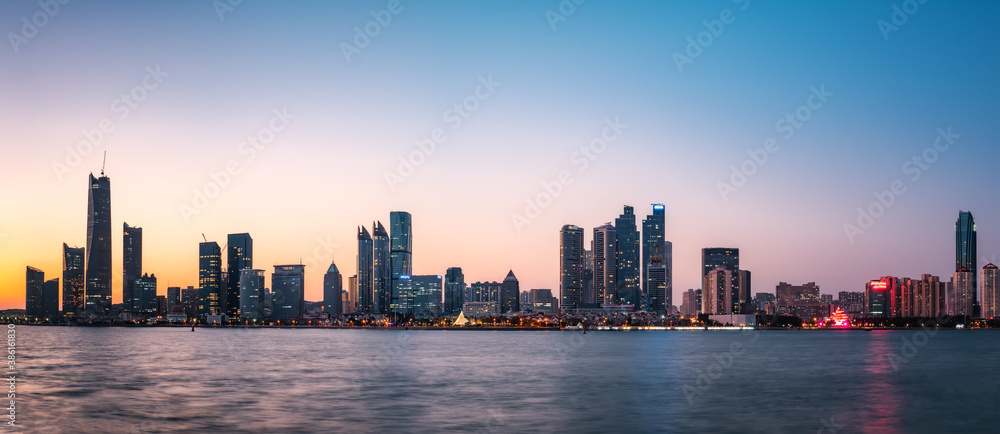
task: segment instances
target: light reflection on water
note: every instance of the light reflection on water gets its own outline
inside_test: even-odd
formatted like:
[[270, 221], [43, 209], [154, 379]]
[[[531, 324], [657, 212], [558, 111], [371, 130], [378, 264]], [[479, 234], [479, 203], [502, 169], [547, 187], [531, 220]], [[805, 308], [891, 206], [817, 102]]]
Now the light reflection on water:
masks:
[[[254, 432], [830, 432], [827, 427], [843, 432], [992, 432], [1000, 420], [1000, 333], [988, 331], [943, 331], [936, 334], [896, 371], [888, 359], [914, 331], [870, 332], [849, 331], [677, 332], [577, 332], [399, 331], [300, 329], [201, 329], [193, 333], [184, 328], [18, 327], [18, 419], [26, 429], [60, 432], [154, 432], [187, 431]], [[735, 342], [744, 348], [729, 361], [727, 356]], [[698, 377], [710, 371], [713, 378], [698, 385]], [[696, 386], [697, 396], [685, 395], [685, 386]]]

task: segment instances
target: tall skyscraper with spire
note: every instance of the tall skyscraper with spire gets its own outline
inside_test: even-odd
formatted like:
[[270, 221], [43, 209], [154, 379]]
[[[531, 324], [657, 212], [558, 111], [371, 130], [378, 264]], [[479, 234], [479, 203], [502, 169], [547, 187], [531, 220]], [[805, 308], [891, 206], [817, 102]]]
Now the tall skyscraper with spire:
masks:
[[231, 318], [236, 318], [240, 316], [241, 294], [241, 270], [253, 268], [253, 240], [249, 233], [228, 234], [227, 245], [227, 278], [225, 284], [225, 295], [220, 298], [220, 308]]
[[324, 300], [323, 304], [325, 313], [326, 311], [331, 317], [335, 317], [341, 315], [343, 310], [342, 289], [343, 279], [336, 264], [332, 262], [324, 276]]
[[136, 291], [136, 280], [142, 276], [142, 228], [129, 226], [126, 221], [123, 225], [123, 307], [124, 311], [133, 313], [137, 311], [138, 299], [140, 295]]
[[85, 248], [71, 248], [64, 242], [63, 247], [63, 314], [69, 316], [73, 316], [81, 314], [85, 307], [85, 276], [84, 272], [85, 268]]
[[375, 312], [388, 315], [390, 306], [392, 302], [392, 271], [390, 261], [390, 240], [389, 235], [386, 231], [381, 222], [373, 222], [373, 233], [372, 242], [373, 246], [372, 271], [372, 275], [373, 281], [372, 285], [375, 303]]
[[560, 305], [565, 313], [579, 307], [583, 299], [584, 242], [584, 229], [574, 225], [564, 225], [560, 231]]
[[86, 308], [99, 315], [106, 315], [112, 306], [112, 240], [111, 217], [111, 192], [110, 180], [102, 171], [101, 176], [96, 178], [91, 172], [89, 179], [87, 231], [87, 243], [85, 251], [85, 286]]
[[637, 311], [641, 306], [640, 263], [640, 245], [639, 234], [636, 228], [636, 222], [633, 207], [625, 205], [623, 213], [615, 220], [615, 229], [617, 237], [616, 248], [617, 259], [616, 280], [616, 299], [619, 304], [632, 304]]
[[956, 257], [955, 270], [964, 269], [972, 271], [972, 286], [976, 289], [978, 280], [975, 271], [979, 269], [977, 259], [977, 237], [975, 221], [970, 211], [960, 211], [958, 219], [955, 226], [956, 240]]
[[396, 299], [399, 295], [396, 289], [401, 275], [412, 275], [412, 217], [410, 213], [403, 211], [392, 211], [390, 214], [390, 257], [391, 279], [390, 284], [391, 298], [391, 303], [399, 303]]
[[373, 286], [373, 241], [371, 235], [363, 225], [358, 230], [358, 247], [356, 276], [357, 282], [357, 311], [360, 313], [369, 314], [376, 313]]

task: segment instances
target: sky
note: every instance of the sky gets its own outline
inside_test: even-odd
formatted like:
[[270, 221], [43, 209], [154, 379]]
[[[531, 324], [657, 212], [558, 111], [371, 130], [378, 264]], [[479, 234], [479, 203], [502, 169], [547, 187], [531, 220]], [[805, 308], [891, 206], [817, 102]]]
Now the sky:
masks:
[[170, 286], [198, 285], [198, 243], [205, 238], [225, 244], [227, 234], [249, 232], [254, 240], [254, 267], [271, 271], [278, 264], [306, 263], [306, 300], [322, 299], [322, 275], [333, 260], [347, 278], [356, 268], [357, 226], [387, 221], [393, 209], [412, 213], [414, 274], [443, 274], [448, 267], [463, 267], [466, 282], [501, 280], [513, 269], [522, 290], [559, 287], [559, 229], [567, 223], [585, 227], [588, 246], [595, 227], [614, 220], [626, 205], [634, 206], [639, 222], [658, 203], [666, 204], [666, 238], [673, 243], [673, 303], [680, 306], [682, 290], [700, 287], [700, 252], [703, 247], [739, 247], [741, 268], [753, 272], [753, 292], [773, 292], [778, 282], [817, 282], [822, 292], [861, 291], [868, 280], [884, 276], [952, 275], [955, 266], [954, 225], [960, 210], [972, 211], [977, 223], [979, 268], [1000, 254], [1000, 2], [802, 1], [435, 1], [280, 2], [276, 1], [97, 1], [68, 2], [0, 1], [0, 127], [6, 180], [0, 190], [0, 308], [23, 308], [26, 265], [60, 278], [62, 244], [85, 246], [88, 174], [104, 170], [112, 184], [114, 302], [121, 302], [121, 224], [143, 227], [143, 271], [157, 275], [160, 295]]

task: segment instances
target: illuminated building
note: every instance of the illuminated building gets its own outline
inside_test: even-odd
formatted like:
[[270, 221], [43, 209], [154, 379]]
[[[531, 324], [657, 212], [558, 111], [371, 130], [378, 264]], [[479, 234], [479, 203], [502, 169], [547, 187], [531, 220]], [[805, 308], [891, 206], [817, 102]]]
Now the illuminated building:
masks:
[[464, 279], [464, 275], [461, 268], [457, 267], [452, 267], [447, 269], [444, 282], [444, 314], [453, 315], [460, 313], [464, 302], [464, 298], [466, 290]]
[[399, 295], [397, 304], [392, 306], [392, 313], [422, 315], [435, 315], [441, 313], [442, 287], [443, 280], [441, 275], [421, 275], [415, 276], [401, 275], [398, 282], [398, 289]]
[[820, 287], [814, 282], [809, 282], [803, 285], [791, 285], [785, 282], [780, 282], [776, 289], [776, 311], [778, 314], [795, 316], [802, 319], [825, 318], [829, 316], [830, 312], [830, 304], [822, 301], [820, 297]]
[[[726, 248], [714, 247], [714, 248], [702, 248], [702, 277], [706, 276], [713, 270], [721, 266], [726, 268], [730, 273], [730, 281], [728, 287], [731, 294], [726, 297], [732, 305], [727, 309], [727, 313], [735, 311], [738, 312], [741, 297], [740, 282], [739, 248]], [[707, 294], [707, 288], [705, 292]]]
[[550, 289], [531, 289], [528, 293], [528, 302], [530, 305], [532, 312], [553, 315], [558, 314], [559, 310], [558, 300], [554, 297]]
[[583, 301], [583, 275], [585, 254], [584, 249], [584, 229], [574, 225], [564, 225], [560, 231], [560, 292], [562, 300], [561, 305], [571, 309], [578, 307]]
[[220, 299], [220, 310], [224, 311], [230, 318], [236, 318], [240, 316], [241, 302], [241, 270], [253, 268], [253, 239], [248, 233], [228, 234], [227, 245], [227, 277], [224, 294]]
[[[617, 237], [615, 227], [609, 224], [594, 228], [594, 290], [595, 303], [599, 303], [603, 306], [614, 304], [614, 298], [616, 283], [617, 260], [616, 245]], [[561, 310], [567, 311], [565, 304]]]
[[667, 299], [667, 276], [666, 267], [661, 256], [658, 251], [659, 246], [654, 247], [658, 250], [651, 256], [649, 265], [644, 267], [645, 275], [648, 280], [645, 285], [649, 302], [649, 310], [662, 314], [667, 312], [671, 308], [669, 304], [664, 304]]
[[240, 319], [249, 320], [261, 320], [265, 319], [264, 311], [265, 291], [265, 271], [261, 269], [244, 268], [240, 270], [239, 284], [240, 298], [239, 309], [238, 314]]
[[401, 275], [412, 275], [412, 244], [413, 240], [412, 223], [412, 217], [410, 213], [403, 211], [390, 211], [390, 247], [389, 259], [390, 267], [390, 292], [386, 307], [396, 302], [396, 286]]
[[215, 242], [203, 242], [199, 244], [199, 291], [198, 316], [203, 317], [220, 314], [220, 297], [222, 289], [221, 252], [220, 246]]
[[866, 284], [866, 315], [870, 317], [886, 317], [890, 316], [889, 308], [890, 306], [890, 288], [897, 280], [892, 277], [885, 277], [879, 280], [873, 280]]
[[637, 230], [633, 207], [625, 205], [622, 215], [615, 219], [616, 245], [616, 303], [624, 305], [633, 305], [637, 311], [640, 307], [642, 295], [640, 277], [640, 245], [639, 234]]
[[112, 306], [112, 244], [110, 179], [103, 175], [103, 169], [101, 178], [97, 178], [90, 174], [89, 179], [88, 204], [87, 239], [85, 264], [85, 308], [99, 315], [106, 315]]
[[855, 314], [864, 314], [865, 310], [865, 292], [855, 292], [841, 291], [838, 296], [838, 304], [845, 312]]
[[964, 268], [959, 268], [953, 275], [951, 281], [951, 285], [953, 289], [953, 300], [949, 300], [948, 306], [951, 308], [947, 314], [955, 316], [970, 317], [974, 315], [974, 308], [976, 301], [975, 273], [968, 269]]
[[699, 314], [702, 310], [702, 289], [689, 289], [682, 294], [681, 316], [689, 317], [693, 317]]
[[981, 305], [983, 318], [991, 318], [1000, 316], [1000, 294], [997, 293], [1000, 291], [1000, 273], [998, 273], [998, 267], [989, 262], [981, 271], [980, 279], [981, 289]]
[[838, 307], [834, 313], [828, 319], [833, 322], [833, 327], [850, 327], [850, 322], [847, 314]]
[[157, 280], [155, 275], [145, 274], [135, 279], [135, 291], [133, 301], [133, 314], [149, 317], [154, 317], [157, 315], [158, 307], [156, 291], [157, 291]]
[[188, 319], [195, 319], [198, 317], [199, 289], [193, 286], [189, 286], [181, 291], [181, 304]]
[[389, 308], [393, 301], [393, 279], [390, 261], [390, 240], [389, 235], [381, 223], [382, 222], [374, 222], [373, 225], [372, 241], [373, 245], [372, 264], [372, 287], [374, 303], [374, 312], [384, 314], [389, 313]]
[[357, 312], [365, 314], [377, 313], [375, 303], [373, 288], [373, 269], [372, 265], [373, 255], [373, 244], [372, 237], [364, 226], [359, 228], [358, 237], [357, 272], [356, 276], [357, 280]]
[[[672, 247], [665, 237], [665, 208], [663, 204], [653, 204], [653, 213], [647, 216], [642, 222], [642, 293], [649, 301], [650, 306], [657, 305], [652, 309], [657, 311], [664, 310], [658, 306], [666, 306], [668, 311], [672, 303], [671, 290]], [[654, 254], [659, 254], [665, 275], [663, 279], [666, 283], [666, 287], [663, 292], [665, 299], [654, 300], [648, 286], [648, 267]]]
[[732, 272], [724, 266], [718, 266], [704, 275], [703, 282], [703, 294], [702, 313], [707, 314], [729, 314], [733, 313], [733, 307]]
[[166, 298], [168, 307], [168, 313], [173, 307], [181, 304], [181, 287], [167, 287], [167, 294]]
[[977, 286], [977, 279], [974, 271], [978, 270], [977, 261], [977, 235], [975, 221], [970, 211], [961, 211], [955, 225], [956, 243], [956, 270], [961, 269], [972, 270], [971, 284], [973, 289], [973, 294], [972, 298], [975, 299], [974, 293]]
[[345, 314], [349, 314], [353, 313], [358, 312], [358, 294], [357, 275], [348, 278], [348, 296], [346, 300], [345, 307]]
[[324, 277], [324, 311], [329, 313], [331, 318], [343, 314], [342, 289], [342, 277], [335, 263], [331, 263]]
[[135, 283], [138, 278], [142, 276], [142, 228], [138, 227], [131, 227], [127, 223], [123, 223], [123, 309], [125, 312], [136, 313], [140, 310], [138, 299], [140, 295], [137, 291]]
[[272, 318], [278, 320], [298, 319], [304, 315], [304, 265], [275, 265], [272, 275], [272, 301], [273, 305]]
[[515, 313], [520, 311], [520, 299], [519, 282], [511, 269], [501, 284], [500, 301], [500, 305], [501, 313]]
[[74, 316], [82, 313], [85, 307], [85, 288], [84, 261], [85, 257], [84, 248], [70, 248], [65, 242], [63, 245], [63, 266], [62, 271], [63, 297], [62, 306], [64, 315], [70, 316]]

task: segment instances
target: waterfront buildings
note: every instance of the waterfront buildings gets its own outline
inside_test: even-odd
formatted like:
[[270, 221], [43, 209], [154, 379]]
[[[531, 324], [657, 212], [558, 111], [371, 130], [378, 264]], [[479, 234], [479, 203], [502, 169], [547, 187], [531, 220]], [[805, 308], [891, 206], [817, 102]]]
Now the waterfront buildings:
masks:
[[110, 179], [104, 175], [103, 169], [100, 178], [89, 175], [87, 234], [87, 243], [85, 251], [85, 308], [97, 315], [106, 315], [111, 308], [112, 300], [112, 241], [111, 218], [111, 194]]
[[[608, 223], [594, 229], [594, 267], [593, 271], [594, 287], [594, 302], [603, 306], [615, 304], [615, 296], [617, 262], [616, 245], [617, 237], [615, 227]], [[563, 306], [564, 312], [567, 307]]]
[[501, 284], [500, 301], [500, 308], [502, 313], [515, 313], [520, 311], [520, 296], [519, 283], [512, 270], [510, 270]]
[[215, 242], [206, 242], [199, 243], [199, 291], [198, 316], [203, 317], [220, 314], [220, 293], [222, 289], [221, 252], [220, 246]]
[[551, 315], [555, 315], [559, 313], [559, 305], [558, 300], [553, 295], [551, 289], [531, 289], [527, 294], [528, 303], [529, 303], [531, 311], [535, 313], [541, 313]]
[[465, 300], [466, 285], [465, 284], [463, 270], [459, 267], [452, 267], [447, 269], [444, 280], [444, 302], [443, 313], [447, 315], [456, 315], [460, 313]]
[[266, 319], [264, 307], [266, 298], [265, 291], [265, 271], [261, 269], [244, 268], [240, 270], [239, 283], [240, 301], [238, 314], [240, 319], [252, 321], [257, 321]]
[[144, 274], [135, 279], [134, 286], [135, 292], [133, 296], [133, 315], [145, 317], [156, 317], [159, 310], [157, 296], [157, 280], [154, 274]]
[[142, 276], [142, 227], [130, 227], [126, 221], [123, 225], [123, 307], [124, 312], [136, 313], [139, 309], [138, 295], [136, 287], [136, 280]]
[[963, 268], [959, 268], [953, 275], [951, 279], [951, 286], [953, 290], [954, 297], [949, 297], [948, 310], [949, 315], [964, 317], [971, 317], [975, 316], [974, 307], [976, 304], [975, 272], [969, 269]]
[[583, 282], [584, 260], [584, 229], [574, 225], [564, 225], [560, 231], [560, 292], [562, 300], [561, 305], [570, 309], [578, 307], [583, 301], [584, 286]]
[[340, 272], [335, 263], [331, 263], [324, 277], [324, 295], [323, 310], [333, 316], [340, 316], [343, 312], [343, 306], [342, 295], [343, 291], [342, 284], [343, 280]]
[[732, 288], [732, 271], [720, 265], [706, 273], [703, 279], [703, 294], [702, 313], [707, 314], [729, 314], [733, 313], [733, 300], [734, 292]]
[[412, 216], [406, 211], [390, 211], [390, 231], [389, 235], [390, 241], [389, 249], [390, 287], [389, 300], [386, 306], [397, 301], [393, 300], [398, 296], [396, 289], [400, 276], [413, 274], [412, 263]]
[[376, 313], [385, 314], [389, 312], [390, 306], [394, 301], [392, 273], [390, 261], [390, 238], [388, 233], [380, 222], [373, 222], [372, 243], [372, 275], [373, 311]]
[[43, 271], [34, 267], [28, 266], [26, 268], [25, 314], [29, 318], [43, 318], [43, 301], [42, 294], [45, 281]]
[[977, 288], [977, 279], [974, 271], [978, 269], [977, 262], [977, 231], [975, 222], [972, 213], [968, 211], [960, 211], [955, 225], [956, 247], [956, 259], [955, 270], [964, 269], [973, 271], [971, 283], [973, 288]]
[[[668, 282], [667, 269], [659, 252], [657, 251], [650, 258], [650, 263], [644, 268], [646, 272], [645, 275], [647, 279], [644, 285], [648, 302], [648, 310], [659, 313], [667, 313], [671, 307], [669, 303], [670, 298], [667, 293]], [[657, 250], [660, 245], [656, 245]]]
[[84, 271], [85, 257], [84, 248], [72, 248], [63, 242], [62, 269], [63, 301], [62, 302], [63, 314], [67, 316], [75, 316], [82, 313], [85, 307], [85, 276]]
[[[724, 297], [731, 306], [727, 308], [725, 312], [716, 312], [719, 313], [739, 313], [741, 303], [749, 300], [740, 298], [744, 295], [740, 290], [740, 282], [739, 249], [735, 248], [713, 247], [713, 248], [702, 248], [702, 279], [718, 267], [724, 267], [729, 273], [729, 282], [726, 286], [730, 292]], [[708, 296], [708, 287], [704, 286], [706, 301]], [[712, 300], [718, 300], [718, 297]]]
[[616, 287], [615, 300], [616, 304], [635, 306], [637, 310], [641, 306], [640, 259], [640, 246], [639, 233], [636, 228], [636, 222], [633, 207], [625, 205], [622, 215], [615, 219], [616, 245]]
[[435, 315], [441, 313], [442, 287], [443, 280], [441, 275], [421, 275], [415, 276], [401, 275], [398, 282], [398, 303], [392, 306], [392, 313], [420, 315]]
[[997, 293], [1000, 291], [1000, 274], [996, 265], [989, 263], [981, 269], [980, 279], [981, 289], [980, 293], [981, 299], [981, 317], [986, 318], [992, 318], [1000, 316], [1000, 294]]
[[305, 312], [304, 295], [304, 265], [275, 265], [271, 278], [272, 299], [273, 306], [272, 319], [279, 320], [288, 320], [302, 318]]
[[373, 241], [371, 236], [365, 227], [360, 226], [358, 234], [357, 275], [356, 273], [357, 285], [357, 312], [369, 314], [377, 313], [375, 302], [373, 287]]
[[[653, 311], [669, 311], [672, 304], [672, 243], [666, 240], [665, 225], [665, 206], [661, 204], [653, 204], [653, 213], [647, 216], [642, 223], [642, 270], [643, 294]], [[659, 263], [662, 264], [664, 275], [663, 279], [666, 285], [662, 299], [654, 299], [648, 286], [648, 268], [654, 254], [659, 254], [661, 259]]]
[[220, 311], [224, 312], [231, 318], [236, 318], [240, 316], [241, 302], [241, 270], [253, 268], [253, 240], [249, 233], [228, 234], [227, 245], [227, 266], [224, 296], [220, 296]]

